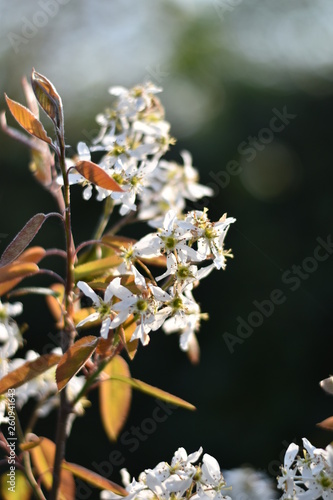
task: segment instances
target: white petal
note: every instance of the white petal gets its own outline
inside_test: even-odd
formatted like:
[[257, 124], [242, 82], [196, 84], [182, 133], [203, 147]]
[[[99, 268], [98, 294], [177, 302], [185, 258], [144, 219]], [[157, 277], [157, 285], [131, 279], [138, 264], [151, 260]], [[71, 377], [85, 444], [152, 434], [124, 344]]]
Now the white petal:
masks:
[[125, 93], [125, 94], [129, 92], [128, 91], [125, 87], [121, 86], [113, 86], [109, 88], [108, 92], [113, 95], [115, 96], [119, 96]]
[[91, 155], [90, 156], [90, 151], [87, 145], [83, 142], [79, 142], [77, 146], [77, 150], [80, 157], [80, 160], [84, 161], [86, 160], [90, 161]]
[[143, 287], [146, 288], [146, 282], [144, 276], [134, 267], [136, 266], [131, 266], [131, 269], [135, 277], [134, 282], [135, 280], [135, 284]]
[[13, 304], [6, 304], [7, 308], [8, 315], [13, 317], [22, 313], [23, 311], [23, 304], [19, 302], [17, 302]]
[[86, 318], [80, 321], [76, 326], [78, 328], [84, 325], [85, 323], [95, 321], [99, 319], [99, 317], [100, 317], [98, 312], [95, 312], [91, 314]]
[[105, 291], [104, 298], [104, 302], [109, 303], [110, 303], [111, 300], [113, 296], [113, 289], [109, 284], [106, 289]]
[[150, 288], [153, 294], [156, 299], [163, 302], [172, 300], [172, 297], [166, 292], [159, 287], [149, 284], [149, 288]]
[[111, 328], [115, 328], [125, 321], [127, 318], [129, 314], [129, 312], [127, 308], [126, 310], [119, 312], [119, 313], [111, 322], [110, 326]]
[[299, 448], [295, 443], [291, 443], [286, 451], [285, 457], [284, 460], [284, 466], [289, 469], [294, 461], [299, 449]]
[[108, 317], [107, 318], [103, 320], [101, 327], [100, 334], [102, 338], [107, 339], [109, 330], [110, 329], [111, 319], [112, 318]]
[[203, 448], [201, 446], [198, 451], [191, 453], [193, 454], [188, 455], [187, 462], [193, 463], [197, 461], [202, 453], [203, 452]]
[[99, 305], [100, 303], [100, 298], [92, 289], [88, 284], [82, 281], [79, 281], [77, 284], [78, 288], [88, 297], [95, 303], [93, 304]]

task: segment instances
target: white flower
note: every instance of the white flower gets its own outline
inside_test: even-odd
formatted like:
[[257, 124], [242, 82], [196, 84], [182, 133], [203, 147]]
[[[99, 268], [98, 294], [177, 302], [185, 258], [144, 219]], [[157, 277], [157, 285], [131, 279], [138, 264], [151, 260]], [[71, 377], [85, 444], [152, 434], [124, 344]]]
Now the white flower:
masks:
[[[40, 401], [45, 399], [45, 403], [49, 396], [51, 396], [57, 392], [57, 387], [55, 377], [55, 373], [56, 367], [51, 367], [50, 369], [40, 374], [24, 384], [16, 388], [16, 404], [18, 409], [21, 409], [23, 405], [27, 402], [30, 397], [32, 397]], [[25, 359], [20, 358], [16, 358], [9, 362], [9, 372], [18, 368], [27, 362], [33, 361], [39, 358], [39, 354], [32, 350], [26, 352]], [[52, 351], [57, 354], [62, 354], [61, 348], [57, 348]], [[44, 416], [49, 412], [46, 412]]]
[[231, 489], [229, 495], [233, 500], [237, 500], [242, 498], [245, 500], [273, 500], [276, 496], [272, 481], [264, 472], [258, 471], [249, 467], [242, 467], [222, 472], [226, 481]]
[[[77, 155], [72, 159], [66, 158], [66, 166], [67, 170], [72, 169], [68, 174], [68, 181], [70, 185], [79, 184], [86, 188], [83, 191], [82, 195], [85, 200], [89, 200], [92, 195], [92, 184], [84, 177], [76, 171], [76, 173], [73, 168], [78, 161], [90, 161], [91, 159], [90, 151], [87, 145], [83, 142], [79, 142], [77, 146]], [[63, 176], [59, 175], [56, 180], [59, 185], [63, 186]]]
[[138, 85], [130, 89], [120, 86], [114, 86], [109, 89], [109, 93], [117, 97], [116, 109], [126, 116], [132, 118], [137, 117], [137, 114], [152, 106], [153, 102], [153, 95], [162, 91], [163, 90], [149, 82], [142, 85]]
[[200, 269], [196, 266], [187, 261], [183, 262], [180, 255], [177, 261], [176, 257], [172, 252], [167, 255], [167, 270], [160, 276], [156, 277], [156, 281], [159, 281], [167, 276], [174, 275], [178, 283], [189, 284], [208, 276], [215, 267], [214, 265], [210, 265]]
[[114, 328], [125, 322], [129, 315], [133, 314], [139, 318], [139, 323], [130, 340], [140, 339], [143, 345], [147, 345], [150, 339], [148, 334], [151, 330], [155, 330], [160, 327], [160, 322], [156, 317], [156, 313], [158, 306], [157, 301], [166, 301], [171, 297], [160, 288], [152, 286], [148, 288], [143, 288], [142, 294], [137, 295], [132, 293], [125, 287], [120, 284], [120, 278], [115, 278], [110, 284], [113, 294], [122, 300], [113, 305], [114, 311], [118, 311], [118, 315], [111, 321], [111, 327]]
[[179, 225], [191, 230], [197, 239], [198, 251], [206, 258], [213, 256], [213, 260], [214, 264], [217, 269], [225, 269], [226, 264], [225, 259], [226, 256], [233, 257], [229, 252], [224, 252], [223, 244], [229, 225], [237, 220], [231, 217], [227, 218], [225, 213], [218, 222], [211, 222], [207, 216], [207, 209], [203, 211], [191, 211], [186, 218], [184, 223], [180, 222]]
[[[8, 417], [5, 416], [6, 410], [6, 394], [2, 394], [1, 396], [0, 394], [0, 425], [4, 423], [8, 423]], [[4, 377], [4, 376], [8, 374], [9, 367], [9, 363], [6, 357], [2, 357], [0, 352], [0, 379]]]
[[[232, 500], [229, 496], [224, 495], [223, 490], [227, 489], [224, 479], [217, 461], [208, 454], [204, 454], [202, 466], [193, 464], [200, 458], [202, 452], [202, 448], [188, 456], [185, 448], [180, 448], [175, 452], [170, 465], [166, 462], [161, 462], [153, 469], [147, 469], [139, 475], [139, 481], [133, 479], [131, 483], [127, 470], [122, 475], [124, 484], [129, 494], [126, 498], [130, 500], [183, 500], [187, 499], [196, 500]], [[104, 490], [101, 494], [101, 500], [121, 499], [121, 496]]]
[[101, 318], [102, 322], [100, 332], [101, 337], [107, 338], [111, 323], [113, 287], [111, 282], [107, 287], [104, 296], [104, 300], [100, 299], [102, 298], [96, 294], [88, 284], [80, 280], [77, 284], [78, 288], [88, 297], [93, 301], [93, 305], [96, 311], [78, 323], [76, 327], [80, 327], [89, 322], [95, 321]]
[[176, 212], [169, 210], [165, 215], [162, 223], [162, 227], [158, 232], [158, 233], [147, 235], [145, 240], [146, 248], [139, 248], [144, 255], [149, 255], [150, 252], [158, 252], [168, 254], [176, 251], [180, 258], [183, 262], [190, 261], [199, 261], [204, 260], [205, 256], [186, 244], [187, 242], [193, 235], [188, 231], [184, 225], [179, 223]]
[[186, 199], [195, 201], [205, 196], [212, 196], [214, 191], [210, 188], [197, 183], [199, 176], [197, 171], [192, 165], [192, 157], [188, 151], [182, 151], [181, 154], [184, 165], [180, 165], [175, 162], [171, 162], [164, 160], [160, 160], [157, 167], [150, 176], [150, 190], [146, 192], [144, 197], [142, 198], [139, 213], [140, 219], [151, 219], [163, 214], [172, 209], [179, 215], [181, 215], [186, 205]]
[[333, 500], [333, 461], [332, 459], [333, 453], [332, 447], [328, 446], [325, 450], [315, 447], [305, 438], [303, 438], [304, 458], [296, 455], [298, 451], [298, 446], [293, 443], [288, 447], [285, 458], [283, 467], [281, 468], [282, 476], [278, 478], [278, 488], [284, 491], [281, 499], [290, 500], [290, 499], [301, 500], [315, 500], [321, 498], [324, 500]]
[[7, 303], [3, 304], [0, 300], [0, 357], [4, 359], [13, 356], [21, 345], [23, 341], [19, 328], [17, 324], [12, 318], [22, 313], [23, 309], [23, 305], [19, 302], [13, 304]]

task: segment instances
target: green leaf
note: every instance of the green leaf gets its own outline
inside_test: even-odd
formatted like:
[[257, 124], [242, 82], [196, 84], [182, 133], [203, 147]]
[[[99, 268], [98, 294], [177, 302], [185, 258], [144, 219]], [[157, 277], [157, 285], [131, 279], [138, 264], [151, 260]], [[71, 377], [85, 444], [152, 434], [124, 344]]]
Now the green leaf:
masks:
[[74, 343], [61, 358], [56, 369], [56, 380], [59, 392], [63, 389], [74, 375], [81, 369], [96, 349], [99, 340], [100, 339], [94, 336], [86, 336]]
[[125, 383], [131, 385], [131, 387], [144, 393], [175, 405], [190, 410], [195, 410], [196, 408], [195, 406], [178, 397], [171, 394], [160, 389], [150, 385], [137, 379], [127, 377], [119, 375], [111, 375], [111, 379], [120, 381]]
[[57, 364], [61, 356], [56, 354], [45, 354], [32, 361], [27, 362], [18, 368], [10, 372], [0, 380], [0, 394], [7, 392], [7, 390], [11, 388], [13, 389], [18, 387], [38, 376], [46, 371], [56, 364]]
[[2, 500], [29, 500], [32, 496], [32, 490], [23, 472], [16, 469], [15, 472], [15, 486], [13, 490], [10, 489], [11, 485], [7, 482], [11, 480], [11, 476], [7, 475], [9, 471], [2, 474], [0, 478], [0, 496]]
[[110, 268], [119, 266], [123, 261], [123, 259], [117, 255], [112, 255], [112, 256], [101, 259], [96, 260], [79, 265], [75, 267], [74, 272], [75, 280], [78, 281], [78, 280], [92, 277], [96, 277], [102, 275], [106, 271], [110, 270]]
[[52, 140], [48, 136], [42, 124], [33, 114], [29, 109], [17, 102], [11, 99], [5, 94], [5, 98], [10, 111], [13, 116], [20, 125], [25, 130], [30, 134], [36, 137], [49, 144], [52, 144]]
[[32, 217], [15, 237], [12, 241], [7, 247], [3, 253], [0, 260], [0, 268], [12, 262], [17, 259], [30, 243], [33, 239], [46, 219], [47, 217], [44, 213], [39, 213]]
[[70, 471], [73, 475], [81, 479], [94, 487], [105, 490], [110, 491], [123, 496], [128, 496], [128, 492], [122, 487], [113, 482], [86, 468], [82, 466], [76, 464], [63, 461], [62, 465], [62, 469]]
[[99, 385], [99, 393], [100, 413], [104, 429], [111, 440], [115, 442], [127, 418], [131, 402], [131, 387], [128, 385], [121, 382], [113, 378], [118, 376], [127, 378], [130, 377], [130, 373], [129, 368], [125, 360], [120, 356], [115, 356], [103, 370], [110, 378]]
[[110, 191], [115, 191], [122, 192], [123, 190], [115, 180], [111, 177], [100, 167], [96, 164], [90, 161], [80, 161], [76, 163], [75, 168], [80, 174], [92, 183], [102, 188], [106, 189]]

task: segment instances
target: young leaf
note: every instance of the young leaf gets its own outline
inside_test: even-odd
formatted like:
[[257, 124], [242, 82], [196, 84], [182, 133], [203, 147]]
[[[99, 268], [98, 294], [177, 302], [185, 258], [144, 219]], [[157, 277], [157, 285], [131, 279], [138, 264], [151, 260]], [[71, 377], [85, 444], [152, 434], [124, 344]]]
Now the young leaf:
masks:
[[11, 99], [5, 94], [5, 98], [10, 111], [13, 116], [20, 125], [25, 130], [32, 135], [36, 137], [49, 144], [52, 144], [52, 140], [48, 136], [42, 124], [33, 114], [29, 109], [17, 102]]
[[[42, 438], [40, 444], [36, 447], [30, 450], [30, 452], [34, 466], [42, 482], [48, 491], [52, 488], [53, 479], [52, 470], [54, 461], [56, 446], [52, 441], [46, 438]], [[61, 500], [75, 500], [75, 481], [70, 471], [63, 469], [61, 471], [61, 478], [58, 499]]]
[[63, 301], [65, 289], [61, 283], [55, 283], [50, 286], [50, 289], [57, 294], [57, 297], [53, 296], [46, 296], [46, 302], [51, 313], [53, 317], [57, 323], [57, 328], [63, 328], [64, 322], [63, 318], [64, 316], [63, 305]]
[[106, 189], [110, 191], [116, 191], [120, 192], [123, 191], [116, 181], [111, 177], [100, 167], [96, 164], [90, 161], [80, 161], [76, 163], [75, 168], [80, 174], [92, 183], [102, 188]]
[[40, 438], [36, 435], [32, 433], [29, 433], [26, 437], [26, 441], [21, 443], [20, 444], [20, 450], [23, 451], [28, 451], [34, 448], [40, 444], [43, 438]]
[[23, 252], [20, 256], [19, 261], [22, 262], [30, 262], [39, 263], [44, 257], [46, 253], [46, 251], [43, 247], [37, 246], [33, 246], [35, 247], [31, 247]]
[[102, 238], [101, 240], [109, 244], [118, 249], [122, 247], [128, 248], [130, 245], [134, 245], [137, 241], [137, 240], [130, 238], [122, 236], [106, 233]]
[[321, 428], [326, 430], [333, 431], [333, 416], [332, 416], [328, 418], [319, 423], [317, 423], [317, 426]]
[[128, 496], [128, 492], [122, 487], [113, 482], [86, 468], [82, 466], [64, 461], [62, 463], [62, 469], [68, 470], [75, 476], [90, 484], [94, 487], [116, 493], [117, 495]]
[[15, 472], [15, 484], [14, 489], [10, 489], [10, 483], [7, 482], [10, 481], [10, 476], [6, 475], [9, 473], [7, 471], [1, 475], [0, 480], [0, 498], [3, 500], [30, 500], [32, 497], [32, 490], [23, 472], [16, 469]]
[[35, 263], [31, 262], [22, 262], [16, 261], [3, 267], [0, 267], [0, 283], [4, 283], [10, 281], [16, 280], [16, 279], [20, 278], [20, 279], [38, 272], [39, 268]]
[[126, 378], [130, 377], [130, 372], [126, 361], [120, 356], [115, 356], [105, 368], [103, 372], [111, 377], [99, 385], [99, 403], [102, 422], [106, 433], [112, 441], [116, 441], [117, 438], [127, 418], [130, 407], [131, 399], [131, 387], [113, 378], [118, 376]]
[[96, 260], [79, 265], [75, 267], [74, 272], [75, 280], [77, 281], [82, 279], [86, 279], [90, 277], [96, 277], [102, 275], [106, 271], [110, 270], [110, 268], [119, 266], [123, 261], [123, 259], [117, 255], [112, 255], [112, 256], [101, 259]]
[[56, 380], [59, 392], [63, 389], [74, 375], [81, 369], [96, 349], [99, 340], [100, 339], [94, 336], [86, 336], [74, 343], [61, 358], [56, 369]]
[[15, 237], [12, 241], [7, 247], [3, 253], [0, 260], [0, 268], [12, 262], [19, 257], [33, 239], [46, 219], [47, 217], [44, 213], [39, 213], [32, 217]]
[[57, 364], [61, 356], [56, 354], [45, 354], [36, 359], [32, 361], [27, 362], [18, 368], [10, 372], [6, 375], [0, 380], [0, 394], [2, 394], [11, 388], [13, 389], [18, 387], [31, 380], [47, 370], [56, 364]]
[[0, 297], [16, 286], [24, 278], [36, 273], [39, 269], [36, 264], [45, 256], [45, 249], [37, 246], [36, 247], [32, 247], [24, 251], [20, 256], [19, 260], [16, 260], [0, 269]]
[[60, 130], [63, 126], [63, 111], [62, 102], [60, 96], [51, 82], [44, 76], [34, 70], [32, 71], [31, 81], [34, 92], [39, 104], [45, 112], [51, 119]]
[[132, 341], [130, 340], [132, 337], [137, 325], [135, 321], [133, 321], [133, 315], [130, 315], [128, 319], [124, 322], [120, 329], [120, 336], [123, 344], [130, 359], [133, 360], [136, 354], [138, 347], [139, 343], [138, 338]]
[[[195, 406], [178, 397], [173, 395], [158, 388], [150, 385], [137, 379], [131, 378], [124, 376], [112, 374], [110, 379], [129, 384], [133, 388], [151, 396], [160, 399], [177, 406], [182, 407], [189, 410], [195, 410], [196, 408]], [[104, 381], [102, 385], [106, 382]]]

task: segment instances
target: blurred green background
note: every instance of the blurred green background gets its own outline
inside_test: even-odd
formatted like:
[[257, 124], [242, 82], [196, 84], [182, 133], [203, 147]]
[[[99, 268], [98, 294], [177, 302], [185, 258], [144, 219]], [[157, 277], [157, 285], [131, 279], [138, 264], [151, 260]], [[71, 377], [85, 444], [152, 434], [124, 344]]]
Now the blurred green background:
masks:
[[[317, 446], [325, 447], [333, 437], [315, 425], [333, 413], [332, 399], [321, 390], [318, 382], [332, 373], [332, 290], [333, 256], [314, 264], [311, 260], [319, 237], [326, 241], [333, 232], [333, 185], [331, 127], [333, 112], [333, 4], [328, 0], [309, 1], [229, 0], [118, 1], [32, 0], [0, 0], [0, 109], [5, 109], [3, 92], [22, 103], [21, 76], [30, 75], [32, 67], [52, 80], [64, 101], [67, 143], [75, 148], [78, 141], [87, 141], [96, 134], [95, 115], [109, 105], [109, 85], [132, 85], [149, 79], [164, 88], [161, 99], [177, 143], [167, 156], [178, 160], [181, 149], [190, 150], [203, 183], [213, 186], [216, 194], [207, 204], [212, 221], [226, 212], [238, 219], [227, 235], [226, 247], [232, 247], [235, 258], [228, 261], [226, 272], [216, 272], [204, 281], [195, 296], [211, 318], [203, 324], [199, 335], [202, 357], [199, 366], [192, 366], [179, 348], [176, 336], [167, 337], [161, 332], [152, 335], [149, 347], [140, 349], [131, 369], [133, 376], [183, 397], [197, 406], [195, 414], [176, 409], [164, 421], [150, 425], [157, 402], [135, 393], [130, 416], [120, 443], [109, 443], [100, 425], [95, 394], [84, 418], [76, 419], [67, 449], [67, 459], [98, 470], [119, 480], [118, 470], [125, 465], [133, 475], [164, 460], [169, 460], [179, 445], [191, 452], [200, 447], [217, 458], [224, 469], [249, 464], [275, 477], [284, 451], [292, 440], [299, 442], [304, 435]], [[0, 242], [1, 252], [32, 214], [56, 209], [52, 200], [35, 182], [28, 172], [29, 150], [0, 133], [0, 232], [9, 235]], [[235, 336], [240, 319], [246, 320], [256, 308], [254, 302], [267, 300], [275, 289], [281, 290], [285, 300], [231, 353], [224, 336], [225, 331]], [[41, 349], [53, 327], [43, 299], [24, 299], [25, 313], [20, 319], [30, 324], [27, 336], [30, 348]], [[90, 236], [100, 204], [82, 201], [80, 189], [74, 189], [73, 219], [76, 242]], [[59, 223], [50, 220], [35, 241], [48, 247], [63, 244]], [[55, 415], [38, 425], [37, 431], [53, 439]], [[294, 276], [296, 264], [305, 272], [294, 291], [285, 276]], [[110, 463], [110, 452], [118, 450], [122, 459]], [[82, 492], [82, 498], [97, 498], [97, 493]], [[135, 426], [141, 429], [134, 446]], [[272, 120], [283, 113], [283, 121]], [[27, 310], [34, 303], [38, 311]]]

